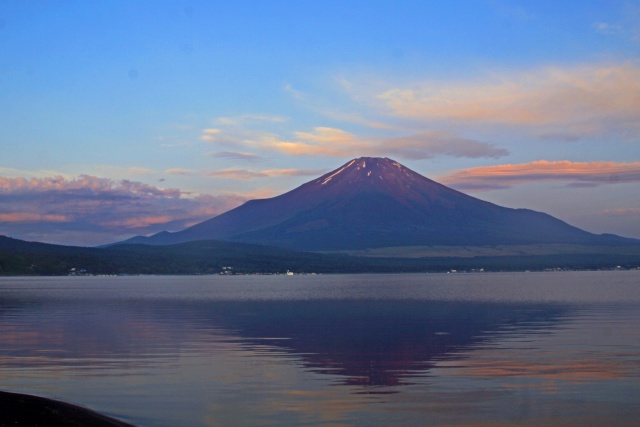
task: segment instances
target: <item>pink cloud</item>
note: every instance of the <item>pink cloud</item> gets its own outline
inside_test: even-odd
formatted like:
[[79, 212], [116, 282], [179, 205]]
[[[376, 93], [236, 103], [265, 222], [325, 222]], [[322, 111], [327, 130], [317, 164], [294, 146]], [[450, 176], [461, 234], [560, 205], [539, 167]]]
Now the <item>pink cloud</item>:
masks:
[[106, 178], [102, 178], [86, 175], [82, 175], [74, 179], [68, 180], [61, 176], [41, 178], [10, 178], [0, 177], [0, 195], [5, 194], [26, 194], [49, 193], [53, 192], [69, 194], [80, 193], [86, 194], [90, 193], [101, 194], [124, 195], [134, 195], [138, 197], [146, 197], [155, 196], [176, 198], [181, 196], [180, 190], [176, 189], [163, 189], [139, 182], [127, 180], [116, 181]]
[[0, 213], [0, 222], [13, 223], [30, 223], [47, 222], [52, 223], [65, 222], [69, 222], [71, 219], [67, 216], [63, 215], [49, 214], [41, 214], [29, 212], [15, 212], [13, 213]]
[[0, 233], [14, 237], [58, 243], [88, 245], [108, 243], [139, 234], [149, 234], [164, 230], [172, 231], [181, 229], [212, 217], [239, 205], [249, 198], [245, 196], [232, 194], [215, 196], [189, 193], [175, 188], [160, 188], [144, 183], [127, 180], [113, 180], [84, 175], [74, 179], [66, 179], [60, 176], [34, 179], [0, 177]]
[[170, 168], [172, 169], [168, 169], [164, 172], [170, 175], [191, 175], [195, 173], [195, 171], [189, 169], [175, 168]]
[[570, 186], [595, 186], [624, 183], [640, 182], [640, 162], [586, 162], [552, 161], [542, 160], [523, 164], [510, 164], [471, 168], [452, 172], [438, 179], [444, 184], [465, 190], [482, 190], [508, 188], [514, 185], [536, 182], [560, 182]]

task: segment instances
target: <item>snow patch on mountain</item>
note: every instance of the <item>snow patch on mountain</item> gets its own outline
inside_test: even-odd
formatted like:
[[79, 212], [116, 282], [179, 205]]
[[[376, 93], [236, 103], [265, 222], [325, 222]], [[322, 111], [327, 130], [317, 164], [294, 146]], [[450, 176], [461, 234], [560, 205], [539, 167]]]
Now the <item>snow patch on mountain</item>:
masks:
[[351, 162], [328, 177], [324, 179], [324, 180], [321, 184], [321, 185], [325, 185], [326, 184], [334, 177], [339, 174], [353, 164], [356, 160], [352, 160]]

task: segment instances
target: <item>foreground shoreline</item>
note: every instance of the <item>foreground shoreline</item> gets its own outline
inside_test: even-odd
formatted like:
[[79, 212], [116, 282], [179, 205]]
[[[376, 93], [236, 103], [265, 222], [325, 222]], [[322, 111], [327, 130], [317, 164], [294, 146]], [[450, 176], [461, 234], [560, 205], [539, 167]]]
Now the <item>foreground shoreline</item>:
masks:
[[31, 395], [0, 391], [0, 425], [13, 426], [24, 426], [29, 427], [33, 426], [62, 427], [134, 427], [133, 425], [101, 414], [86, 408], [63, 402]]

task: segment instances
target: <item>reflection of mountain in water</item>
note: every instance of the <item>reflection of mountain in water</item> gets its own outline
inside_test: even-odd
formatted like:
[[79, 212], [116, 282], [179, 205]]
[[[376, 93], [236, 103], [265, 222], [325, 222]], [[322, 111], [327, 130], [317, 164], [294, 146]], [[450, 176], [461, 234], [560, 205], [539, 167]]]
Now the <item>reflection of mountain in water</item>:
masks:
[[436, 361], [455, 358], [456, 353], [492, 338], [496, 333], [506, 330], [512, 332], [547, 328], [566, 313], [567, 308], [557, 305], [549, 305], [416, 301], [359, 301], [229, 302], [210, 306], [213, 321], [243, 338], [248, 345], [273, 345], [299, 356], [307, 368], [313, 371], [344, 376], [342, 383], [353, 385], [388, 386], [406, 384], [409, 378], [424, 374]]
[[[67, 365], [92, 369], [97, 360], [110, 366], [145, 366], [180, 353], [186, 344], [210, 338], [220, 340], [220, 332], [236, 343], [236, 336], [252, 351], [279, 350], [299, 357], [306, 368], [314, 372], [338, 375], [342, 384], [374, 386], [392, 386], [410, 383], [411, 378], [427, 374], [437, 361], [455, 359], [461, 350], [470, 349], [506, 331], [513, 333], [547, 330], [571, 309], [566, 305], [548, 304], [428, 301], [418, 300], [359, 300], [209, 301], [161, 300], [115, 302], [106, 300], [85, 301], [79, 310], [74, 301], [39, 300], [27, 303], [14, 300], [0, 300], [0, 318], [20, 316], [20, 327], [0, 324], [0, 366], [42, 364]], [[216, 331], [213, 338], [208, 331]]]

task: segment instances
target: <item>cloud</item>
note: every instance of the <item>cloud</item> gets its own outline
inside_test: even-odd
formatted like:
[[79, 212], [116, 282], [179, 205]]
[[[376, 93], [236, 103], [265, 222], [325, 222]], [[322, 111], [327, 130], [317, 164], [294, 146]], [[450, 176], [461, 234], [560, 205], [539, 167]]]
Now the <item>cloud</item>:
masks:
[[314, 143], [333, 144], [349, 143], [354, 141], [354, 135], [339, 129], [326, 127], [316, 127], [313, 132], [296, 132], [295, 134], [297, 138]]
[[629, 2], [624, 5], [622, 13], [617, 22], [598, 21], [592, 24], [593, 29], [599, 34], [609, 37], [614, 37], [621, 39], [629, 40], [633, 42], [640, 42], [640, 6]]
[[485, 157], [498, 158], [508, 155], [510, 153], [505, 149], [499, 148], [491, 144], [464, 138], [442, 132], [433, 132], [397, 138], [384, 141], [380, 148], [385, 154], [389, 154], [408, 159], [426, 159], [441, 156], [472, 158], [481, 158]]
[[262, 172], [258, 172], [244, 169], [236, 168], [231, 168], [222, 170], [206, 172], [205, 171], [204, 176], [211, 178], [227, 179], [232, 180], [252, 180], [258, 178], [267, 178], [268, 176]]
[[321, 114], [330, 119], [359, 125], [374, 129], [395, 129], [395, 126], [378, 121], [368, 119], [360, 114], [351, 112], [345, 113], [334, 108], [332, 109], [319, 110], [318, 113]]
[[[211, 178], [235, 180], [249, 180], [267, 178], [273, 178], [289, 176], [314, 176], [321, 175], [327, 171], [316, 169], [276, 169], [254, 170], [238, 168], [229, 168], [220, 170], [208, 171], [196, 171], [188, 169], [177, 169], [169, 169], [165, 171], [167, 174], [178, 175], [191, 175], [195, 174], [206, 177]], [[236, 156], [230, 156], [231, 159]]]
[[13, 223], [27, 223], [50, 222], [54, 223], [61, 222], [69, 222], [71, 221], [70, 217], [63, 215], [47, 214], [43, 214], [27, 212], [15, 212], [13, 213], [0, 213], [0, 222]]
[[102, 244], [139, 234], [148, 234], [166, 230], [177, 230], [207, 219], [239, 205], [249, 198], [232, 194], [215, 196], [189, 193], [175, 188], [162, 188], [139, 182], [127, 180], [114, 180], [86, 175], [71, 179], [58, 176], [43, 178], [12, 178], [0, 177], [0, 233], [18, 238], [56, 243], [87, 245]]
[[[423, 159], [441, 156], [479, 158], [483, 157], [498, 158], [508, 154], [507, 150], [488, 143], [458, 136], [450, 132], [434, 131], [386, 138], [378, 136], [365, 138], [335, 127], [317, 126], [308, 131], [294, 131], [289, 137], [266, 131], [249, 127], [238, 128], [234, 126], [235, 121], [218, 119], [230, 124], [219, 128], [203, 130], [202, 139], [220, 146], [232, 147], [232, 150], [217, 151], [206, 154], [214, 157], [235, 160], [250, 160], [261, 159], [259, 155], [247, 150], [266, 151], [278, 151], [289, 155], [311, 157], [356, 157], [364, 155], [381, 156], [395, 156], [407, 159]], [[231, 169], [213, 172], [215, 177], [226, 177], [230, 179], [251, 179], [264, 177], [264, 173], [240, 169]], [[371, 128], [387, 127], [369, 123]]]
[[172, 148], [187, 147], [192, 145], [192, 143], [185, 141], [176, 141], [178, 142], [169, 143], [165, 143], [159, 144], [163, 147], [168, 148]]
[[640, 162], [589, 162], [547, 161], [543, 160], [522, 164], [510, 164], [472, 168], [456, 171], [440, 177], [439, 181], [446, 185], [465, 190], [483, 190], [508, 188], [514, 185], [536, 182], [560, 182], [570, 186], [595, 186], [625, 183], [640, 183]]
[[612, 65], [588, 65], [572, 67], [550, 67], [529, 72], [498, 74], [478, 80], [468, 81], [434, 81], [408, 87], [396, 87], [385, 90], [375, 96], [376, 101], [389, 113], [397, 117], [423, 122], [453, 122], [467, 125], [480, 123], [525, 128], [537, 135], [562, 134], [576, 138], [599, 134], [605, 131], [630, 135], [640, 130], [640, 68], [635, 62]]
[[[97, 176], [116, 179], [124, 179], [137, 180], [143, 177], [152, 178], [157, 172], [148, 168], [136, 166], [120, 166], [111, 164], [88, 164], [82, 165], [68, 165], [62, 171], [54, 170], [45, 171], [36, 175], [28, 173], [19, 176], [29, 176], [41, 178], [46, 178], [54, 176], [61, 176], [71, 181], [75, 177], [85, 175]], [[8, 176], [1, 173], [0, 176]], [[86, 171], [89, 171], [88, 175]]]
[[124, 180], [118, 181], [86, 175], [82, 175], [78, 178], [69, 180], [61, 176], [42, 178], [8, 178], [0, 177], [0, 196], [11, 195], [43, 194], [50, 193], [87, 195], [94, 194], [110, 194], [115, 197], [123, 195], [134, 195], [138, 197], [150, 196], [179, 197], [181, 192], [177, 189], [163, 189], [139, 182]]
[[216, 139], [216, 135], [217, 135], [222, 131], [219, 129], [209, 128], [203, 130], [200, 139], [204, 141], [215, 141]]
[[[342, 104], [338, 107], [335, 100], [329, 102], [321, 97], [308, 95], [293, 88], [291, 84], [286, 84], [283, 89], [286, 92], [301, 105], [306, 109], [323, 116], [331, 120], [336, 121], [354, 124], [374, 129], [394, 129], [395, 127], [382, 121], [369, 119], [364, 115], [354, 110], [361, 110], [362, 105], [354, 106], [346, 106]], [[351, 98], [357, 98], [358, 94], [354, 89], [353, 84], [343, 77], [335, 77], [333, 80], [342, 91], [347, 92]]]
[[240, 148], [249, 147], [253, 149], [259, 149], [265, 146], [268, 146], [270, 142], [278, 139], [276, 135], [268, 131], [257, 129], [251, 129], [249, 124], [247, 127], [234, 127], [236, 126], [223, 127], [220, 129], [206, 129], [202, 131], [201, 140], [213, 145], [218, 146], [230, 147], [234, 149], [226, 151], [228, 153], [238, 153], [243, 152], [237, 149]]
[[613, 216], [623, 216], [640, 217], [640, 208], [621, 208], [619, 209], [615, 209], [602, 211], [600, 215]]
[[283, 90], [295, 99], [299, 100], [303, 100], [307, 97], [306, 96], [303, 92], [300, 91], [295, 89], [291, 84], [288, 83], [283, 85]]
[[593, 24], [593, 27], [598, 33], [606, 35], [616, 35], [624, 33], [624, 30], [622, 26], [618, 24], [614, 24], [606, 22], [597, 22]]
[[327, 127], [317, 127], [311, 132], [295, 132], [296, 141], [274, 141], [272, 144], [273, 147], [287, 154], [307, 156], [322, 156], [339, 157], [350, 156], [355, 151], [362, 151], [366, 148], [367, 144], [357, 139], [353, 134], [339, 129]]
[[507, 155], [508, 151], [487, 143], [459, 137], [455, 135], [443, 132], [432, 132], [394, 138], [373, 138], [369, 140], [361, 140], [354, 135], [339, 129], [323, 127], [317, 127], [311, 132], [296, 132], [297, 141], [277, 141], [273, 143], [274, 147], [288, 154], [307, 156], [352, 157], [365, 155], [380, 156], [395, 156], [407, 159], [424, 159], [443, 156], [477, 158], [484, 157], [498, 158]]
[[165, 170], [165, 174], [166, 173], [170, 175], [192, 175], [196, 172], [195, 171], [190, 169], [177, 168], [173, 168]]
[[247, 152], [229, 151], [223, 151], [219, 152], [212, 152], [208, 153], [208, 155], [215, 158], [219, 158], [231, 160], [236, 160], [253, 161], [260, 160], [263, 158], [256, 154]]
[[222, 170], [206, 172], [204, 175], [211, 178], [215, 178], [235, 180], [249, 180], [265, 178], [300, 176], [319, 176], [327, 171], [321, 170], [293, 169], [272, 169], [257, 171], [235, 168], [230, 168]]
[[249, 123], [263, 122], [272, 123], [280, 123], [285, 122], [289, 119], [282, 116], [259, 114], [244, 114], [244, 115], [221, 117], [215, 119], [214, 123], [221, 126], [236, 126], [245, 125]]

